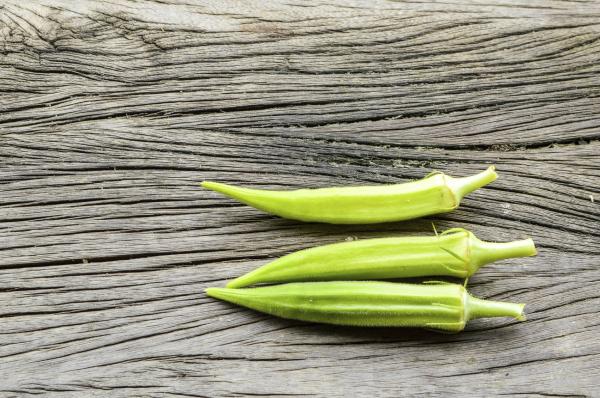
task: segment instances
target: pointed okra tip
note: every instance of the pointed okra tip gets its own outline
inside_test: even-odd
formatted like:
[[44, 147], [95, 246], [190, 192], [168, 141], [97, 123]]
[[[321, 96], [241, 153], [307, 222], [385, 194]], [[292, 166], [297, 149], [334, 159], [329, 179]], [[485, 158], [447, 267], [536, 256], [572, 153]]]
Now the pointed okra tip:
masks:
[[228, 290], [230, 289], [224, 288], [210, 287], [205, 289], [205, 294], [210, 297], [223, 300], [228, 300], [227, 298], [230, 296]]
[[[265, 271], [264, 267], [260, 267], [256, 269], [234, 279], [229, 281], [225, 286], [230, 289], [235, 289], [247, 287], [254, 284], [258, 282], [264, 282], [264, 271]], [[263, 278], [260, 276], [263, 275]]]
[[201, 187], [211, 190], [216, 191], [218, 191], [219, 188], [223, 188], [225, 185], [226, 184], [216, 183], [218, 182], [209, 181], [205, 180], [200, 183]]
[[246, 283], [246, 281], [241, 277], [235, 279], [230, 281], [226, 284], [226, 288], [233, 289], [242, 288], [247, 286], [251, 284], [252, 283]]
[[222, 194], [236, 199], [240, 200], [240, 196], [246, 189], [227, 184], [211, 181], [202, 181], [200, 184], [202, 187]]
[[204, 294], [205, 292], [207, 296], [214, 298], [222, 299], [228, 295], [230, 289], [228, 289], [224, 287], [209, 287], [205, 289], [204, 290]]

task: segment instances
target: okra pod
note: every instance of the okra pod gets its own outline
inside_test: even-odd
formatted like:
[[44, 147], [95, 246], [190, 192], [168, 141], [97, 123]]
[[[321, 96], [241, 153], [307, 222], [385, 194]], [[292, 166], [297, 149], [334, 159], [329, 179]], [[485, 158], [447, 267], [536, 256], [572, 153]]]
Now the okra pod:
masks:
[[481, 266], [497, 260], [535, 255], [536, 251], [533, 241], [529, 239], [503, 243], [482, 242], [471, 232], [461, 228], [454, 228], [439, 235], [428, 237], [404, 237], [369, 239], [333, 244], [302, 250], [282, 257], [252, 271], [228, 283], [227, 288], [238, 288], [260, 283], [277, 283], [299, 281], [356, 280], [389, 279], [428, 276], [448, 276], [460, 278], [466, 278], [474, 274]]
[[523, 312], [524, 304], [519, 304], [478, 299], [470, 295], [462, 285], [445, 283], [425, 284], [408, 284], [384, 282], [337, 281], [333, 282], [316, 282], [294, 283], [244, 289], [210, 288], [206, 289], [207, 295], [262, 312], [281, 317], [305, 321], [354, 326], [395, 327], [421, 327], [450, 332], [458, 332], [464, 329], [467, 322], [472, 319], [487, 317], [511, 317], [521, 320], [525, 319]]
[[285, 218], [313, 222], [322, 222], [336, 224], [364, 224], [406, 220], [449, 211], [456, 209], [465, 195], [495, 180], [497, 176], [493, 165], [486, 170], [470, 177], [455, 178], [436, 172], [420, 180], [408, 183], [372, 186], [323, 188], [317, 189], [302, 189], [290, 191], [275, 191], [244, 188], [215, 182], [205, 181], [201, 183], [203, 187], [216, 191], [256, 208]]

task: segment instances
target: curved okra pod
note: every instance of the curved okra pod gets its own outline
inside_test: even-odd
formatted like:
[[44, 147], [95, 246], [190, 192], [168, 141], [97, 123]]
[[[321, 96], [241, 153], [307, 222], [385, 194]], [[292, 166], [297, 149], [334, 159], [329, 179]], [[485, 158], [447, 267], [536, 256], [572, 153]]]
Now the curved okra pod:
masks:
[[472, 275], [483, 265], [502, 259], [535, 255], [536, 251], [533, 241], [528, 239], [504, 243], [483, 242], [472, 233], [462, 228], [454, 228], [437, 236], [425, 237], [407, 237], [368, 239], [327, 245], [303, 250], [284, 256], [246, 274], [228, 283], [227, 288], [238, 288], [260, 283], [277, 283], [299, 281], [390, 279], [425, 276], [448, 276], [460, 278], [466, 278]]
[[381, 282], [335, 281], [337, 282], [317, 282], [295, 283], [244, 289], [210, 288], [206, 289], [207, 295], [279, 317], [306, 321], [355, 326], [420, 327], [430, 328], [448, 332], [458, 332], [464, 329], [467, 322], [472, 319], [487, 317], [511, 317], [521, 320], [525, 319], [523, 312], [524, 304], [520, 304], [483, 300], [470, 296], [462, 285], [442, 283], [438, 284], [408, 284]]
[[201, 182], [203, 187], [219, 192], [261, 210], [286, 218], [304, 221], [312, 221], [336, 224], [363, 224], [405, 220], [455, 210], [465, 195], [495, 180], [497, 176], [492, 165], [486, 170], [470, 177], [454, 178], [441, 173], [433, 173], [421, 180], [400, 184], [372, 186], [323, 188], [317, 189], [303, 189], [291, 191], [274, 191], [243, 188], [210, 181]]

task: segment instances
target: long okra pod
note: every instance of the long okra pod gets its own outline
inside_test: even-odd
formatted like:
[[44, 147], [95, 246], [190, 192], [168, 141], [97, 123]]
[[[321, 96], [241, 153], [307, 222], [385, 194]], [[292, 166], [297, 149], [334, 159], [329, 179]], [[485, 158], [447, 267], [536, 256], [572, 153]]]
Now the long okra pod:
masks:
[[524, 321], [523, 309], [525, 305], [511, 303], [483, 300], [470, 296], [462, 285], [454, 284], [424, 284], [420, 285], [384, 282], [335, 281], [337, 282], [316, 282], [294, 283], [246, 289], [210, 288], [205, 291], [210, 296], [266, 313], [285, 318], [314, 322], [356, 326], [420, 327], [431, 328], [451, 332], [461, 332], [469, 320], [484, 317], [512, 317]]
[[437, 236], [425, 237], [407, 237], [368, 239], [327, 245], [303, 250], [284, 256], [246, 274], [228, 283], [227, 288], [238, 288], [260, 283], [276, 283], [300, 281], [351, 280], [391, 279], [425, 276], [447, 276], [465, 278], [473, 274], [482, 266], [494, 261], [509, 258], [535, 255], [536, 251], [533, 241], [528, 239], [504, 243], [483, 242], [472, 233], [462, 228], [454, 228]]
[[373, 186], [343, 187], [312, 189], [303, 189], [291, 191], [273, 191], [243, 188], [210, 181], [201, 182], [203, 187], [219, 192], [261, 210], [286, 218], [304, 221], [312, 221], [339, 224], [363, 224], [406, 220], [433, 214], [446, 212], [456, 209], [465, 195], [493, 181], [498, 177], [491, 165], [487, 170], [469, 177], [454, 178], [441, 173], [433, 173], [429, 176], [417, 181], [400, 184]]

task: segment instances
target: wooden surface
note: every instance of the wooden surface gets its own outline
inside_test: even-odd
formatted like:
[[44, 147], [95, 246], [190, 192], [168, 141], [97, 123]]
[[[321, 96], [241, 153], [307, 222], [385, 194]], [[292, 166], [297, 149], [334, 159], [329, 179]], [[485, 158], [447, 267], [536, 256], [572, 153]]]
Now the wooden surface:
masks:
[[[243, 396], [520, 397], [598, 397], [600, 373], [600, 1], [299, 1], [37, 1], [7, 0], [0, 7], [0, 397], [43, 395], [54, 397], [239, 397]], [[527, 303], [528, 322], [516, 323], [506, 319], [474, 321], [462, 334], [445, 335], [419, 330], [345, 328], [285, 321], [206, 298], [202, 292], [293, 250], [353, 238], [431, 233], [432, 220], [439, 230], [462, 225], [489, 241], [534, 237], [540, 256], [488, 265], [471, 280], [471, 291], [478, 296]], [[459, 176], [479, 171], [495, 163], [501, 177], [494, 184], [469, 196], [458, 211], [438, 217], [376, 226], [337, 226], [299, 223], [275, 218], [198, 187], [204, 179], [268, 188], [394, 183], [418, 178], [435, 169]]]

